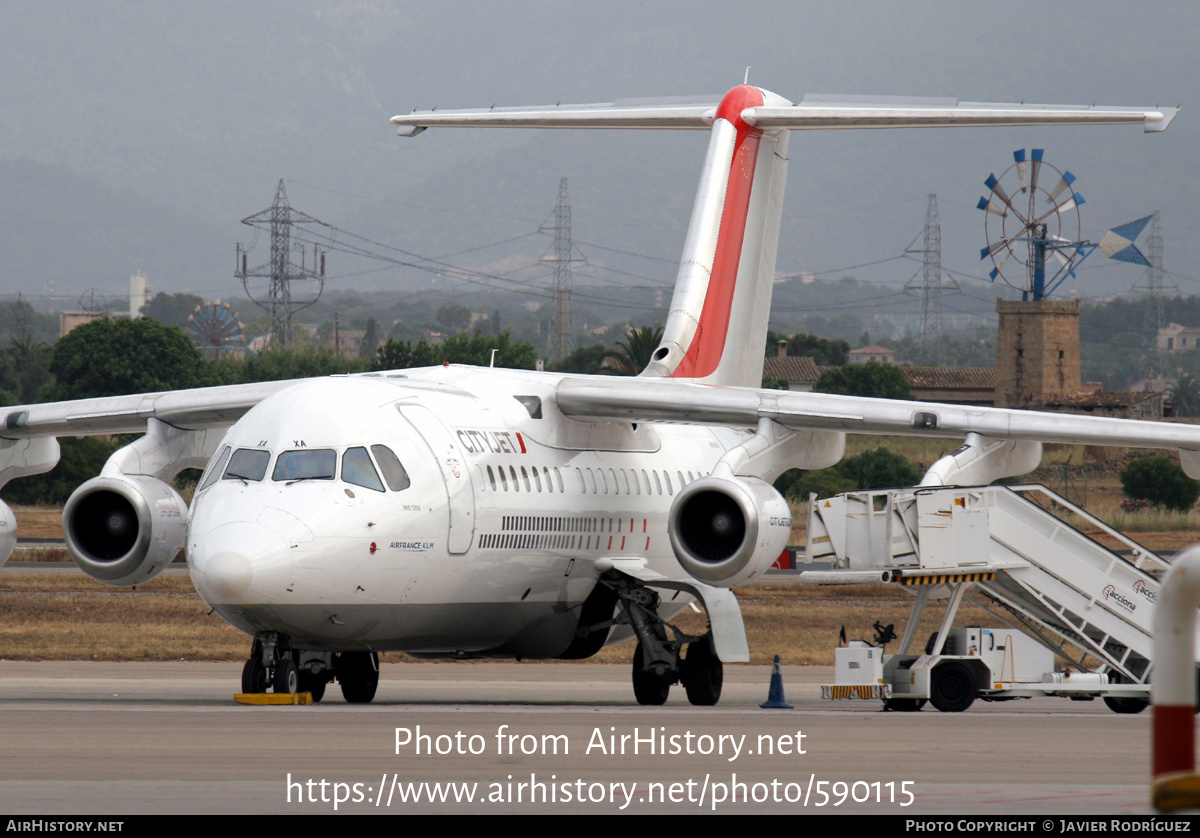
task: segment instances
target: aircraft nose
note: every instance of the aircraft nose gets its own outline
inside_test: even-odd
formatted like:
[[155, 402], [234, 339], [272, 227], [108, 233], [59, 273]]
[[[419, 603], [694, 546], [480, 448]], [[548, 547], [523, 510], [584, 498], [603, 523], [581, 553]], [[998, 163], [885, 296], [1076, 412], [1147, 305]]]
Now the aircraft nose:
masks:
[[231, 522], [194, 537], [189, 545], [188, 556], [194, 582], [208, 603], [236, 603], [246, 601], [258, 577], [259, 583], [265, 583], [272, 567], [286, 556], [287, 544], [279, 534], [258, 522]]
[[253, 570], [249, 560], [243, 553], [233, 550], [224, 550], [210, 556], [205, 564], [202, 573], [207, 586], [215, 596], [223, 600], [236, 600], [249, 590], [253, 581]]

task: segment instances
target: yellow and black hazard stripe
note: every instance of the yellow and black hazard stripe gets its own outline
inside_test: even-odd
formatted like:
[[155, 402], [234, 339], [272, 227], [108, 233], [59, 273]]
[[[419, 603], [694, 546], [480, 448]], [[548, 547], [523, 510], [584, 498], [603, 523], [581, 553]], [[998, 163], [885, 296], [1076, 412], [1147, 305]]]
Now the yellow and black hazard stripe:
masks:
[[901, 576], [898, 581], [903, 585], [918, 585], [953, 584], [965, 582], [992, 581], [995, 577], [995, 572], [978, 572], [963, 574], [943, 574], [916, 576]]
[[834, 699], [876, 699], [881, 698], [880, 685], [822, 685], [823, 698]]

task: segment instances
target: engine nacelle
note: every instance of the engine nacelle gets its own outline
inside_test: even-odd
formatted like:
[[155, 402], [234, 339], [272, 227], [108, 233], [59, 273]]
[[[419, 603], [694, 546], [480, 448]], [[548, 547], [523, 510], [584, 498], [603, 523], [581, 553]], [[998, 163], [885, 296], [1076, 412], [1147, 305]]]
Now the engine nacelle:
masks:
[[734, 479], [707, 477], [687, 485], [673, 503], [669, 518], [669, 534], [676, 557], [685, 571], [701, 582], [720, 587], [732, 587], [744, 583], [773, 564], [787, 545], [791, 529], [791, 512], [785, 500], [772, 486], [760, 479], [740, 477]]
[[4, 564], [14, 551], [17, 541], [17, 522], [14, 514], [9, 506], [0, 500], [0, 567]]
[[133, 586], [151, 579], [168, 566], [185, 543], [186, 503], [170, 485], [151, 477], [123, 475], [113, 477], [97, 477], [79, 486], [68, 500], [63, 512], [63, 530], [67, 548], [73, 560], [90, 577], [113, 586]]

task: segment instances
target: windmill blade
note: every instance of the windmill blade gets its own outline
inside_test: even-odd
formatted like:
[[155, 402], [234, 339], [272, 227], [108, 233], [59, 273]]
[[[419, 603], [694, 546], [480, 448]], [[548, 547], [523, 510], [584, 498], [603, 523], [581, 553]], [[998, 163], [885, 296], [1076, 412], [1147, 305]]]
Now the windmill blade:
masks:
[[1061, 214], [1076, 207], [1086, 202], [1081, 194], [1077, 193], [1072, 193], [1071, 197], [1061, 204], [1057, 205], [1044, 217], [1048, 217], [1051, 214]]
[[988, 177], [985, 181], [985, 185], [1005, 204], [1011, 207], [1011, 201], [1006, 192], [1000, 184], [994, 173], [990, 173]]
[[[1064, 255], [1063, 249], [1054, 248], [1049, 250], [1049, 255], [1059, 264], [1060, 268], [1068, 266], [1072, 260]], [[1055, 239], [1061, 241], [1067, 241], [1056, 236]]]
[[1001, 274], [1003, 267], [1012, 256], [1012, 252], [1010, 249], [995, 267], [989, 273], [991, 280], [995, 281], [996, 277]]
[[1011, 242], [1015, 240], [1020, 234], [1016, 236], [1003, 238], [981, 250], [981, 260], [993, 256], [1001, 250], [1008, 249], [1011, 256]]
[[1032, 159], [1031, 166], [1031, 171], [1030, 188], [1036, 191], [1044, 152], [1044, 149], [1032, 149], [1031, 154]]
[[1065, 190], [1069, 188], [1075, 180], [1075, 176], [1069, 171], [1066, 171], [1049, 194], [1050, 201], [1057, 201], [1058, 196]]
[[1026, 160], [1025, 149], [1023, 148], [1013, 152], [1013, 156], [1015, 161], [1019, 184], [1022, 192], [1027, 192], [1026, 171]]
[[1003, 218], [1007, 217], [1007, 210], [1003, 205], [993, 204], [987, 197], [981, 197], [977, 205], [977, 209], [983, 210], [1000, 216]]

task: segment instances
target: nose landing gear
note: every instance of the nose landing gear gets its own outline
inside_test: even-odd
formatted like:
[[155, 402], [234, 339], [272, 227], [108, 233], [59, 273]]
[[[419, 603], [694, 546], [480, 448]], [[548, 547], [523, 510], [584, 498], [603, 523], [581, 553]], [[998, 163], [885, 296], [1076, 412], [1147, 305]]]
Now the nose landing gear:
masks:
[[276, 694], [310, 693], [314, 703], [322, 700], [328, 683], [334, 679], [335, 671], [332, 653], [292, 649], [287, 637], [273, 633], [264, 633], [255, 637], [250, 656], [242, 669], [241, 688], [243, 693], [258, 694], [266, 693], [269, 689]]

